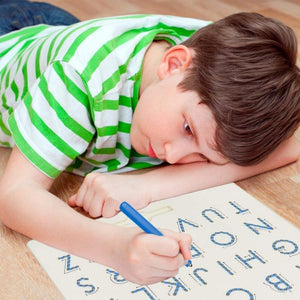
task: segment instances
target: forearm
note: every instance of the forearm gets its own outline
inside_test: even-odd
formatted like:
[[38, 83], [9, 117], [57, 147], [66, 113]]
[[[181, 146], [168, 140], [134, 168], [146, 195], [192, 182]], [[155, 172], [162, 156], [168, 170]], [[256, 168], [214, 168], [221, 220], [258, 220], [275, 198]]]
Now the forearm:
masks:
[[31, 186], [27, 187], [10, 188], [7, 195], [5, 192], [1, 194], [1, 210], [0, 215], [1, 219], [7, 226], [32, 238], [43, 242], [47, 244], [73, 254], [81, 256], [111, 266], [110, 259], [114, 242], [112, 237], [117, 235], [117, 231], [121, 228], [112, 225], [101, 223], [86, 217], [78, 213], [63, 202], [48, 192]]
[[229, 163], [225, 165], [217, 165], [209, 163], [201, 163], [203, 162], [181, 165], [171, 165], [155, 169], [141, 175], [148, 186], [147, 191], [148, 197], [152, 198], [148, 201], [153, 201], [170, 197], [207, 188], [240, 180], [274, 169], [295, 161], [300, 157], [300, 143], [293, 137], [280, 145], [269, 157], [259, 164], [254, 166], [244, 167]]

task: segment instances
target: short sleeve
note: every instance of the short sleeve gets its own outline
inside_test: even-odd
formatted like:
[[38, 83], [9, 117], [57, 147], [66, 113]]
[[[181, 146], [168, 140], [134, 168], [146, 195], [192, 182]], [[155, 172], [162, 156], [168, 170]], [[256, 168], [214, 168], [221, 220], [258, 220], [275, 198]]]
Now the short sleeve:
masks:
[[23, 154], [38, 168], [49, 177], [56, 178], [76, 157], [85, 152], [95, 133], [95, 128], [92, 121], [88, 93], [86, 90], [84, 81], [81, 78], [79, 73], [68, 63], [57, 61], [47, 67], [45, 71], [29, 88], [9, 118], [9, 126], [16, 144]]

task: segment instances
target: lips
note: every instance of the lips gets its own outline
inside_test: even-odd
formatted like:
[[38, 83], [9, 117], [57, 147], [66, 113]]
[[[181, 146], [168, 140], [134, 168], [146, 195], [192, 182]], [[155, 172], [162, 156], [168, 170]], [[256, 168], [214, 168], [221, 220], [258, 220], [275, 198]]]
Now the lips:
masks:
[[148, 151], [149, 156], [153, 158], [157, 158], [157, 157], [150, 143], [149, 142]]

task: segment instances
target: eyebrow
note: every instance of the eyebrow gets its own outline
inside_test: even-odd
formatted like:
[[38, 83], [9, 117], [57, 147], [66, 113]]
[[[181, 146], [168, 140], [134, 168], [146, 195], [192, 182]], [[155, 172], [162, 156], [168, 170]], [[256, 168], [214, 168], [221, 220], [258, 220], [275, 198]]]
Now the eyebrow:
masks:
[[[194, 123], [192, 118], [189, 118], [189, 125], [191, 128], [191, 130], [193, 134], [195, 137], [197, 145], [199, 145], [199, 137], [196, 130], [195, 131]], [[208, 162], [210, 162], [217, 165], [224, 165], [228, 163], [228, 161], [222, 162], [223, 163], [217, 162], [211, 159], [202, 153], [200, 153], [202, 156], [208, 160]], [[214, 148], [212, 144], [210, 143], [207, 145], [213, 150], [217, 152]], [[226, 160], [225, 157], [224, 159]]]

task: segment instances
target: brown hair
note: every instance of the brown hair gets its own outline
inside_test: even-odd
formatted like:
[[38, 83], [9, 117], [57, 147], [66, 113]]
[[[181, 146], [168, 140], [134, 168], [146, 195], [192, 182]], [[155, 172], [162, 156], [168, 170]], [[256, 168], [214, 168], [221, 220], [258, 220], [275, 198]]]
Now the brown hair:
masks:
[[199, 30], [183, 44], [195, 51], [192, 65], [183, 81], [178, 86], [184, 90], [194, 90], [199, 94], [201, 101], [209, 107], [213, 113], [217, 123], [216, 136], [216, 149], [233, 162], [239, 165], [248, 165], [255, 164], [263, 160], [269, 154], [283, 141], [292, 135], [300, 122], [300, 71], [296, 65], [297, 47], [297, 41], [295, 35], [291, 29], [277, 20], [265, 17], [256, 13], [238, 13], [225, 18]]

